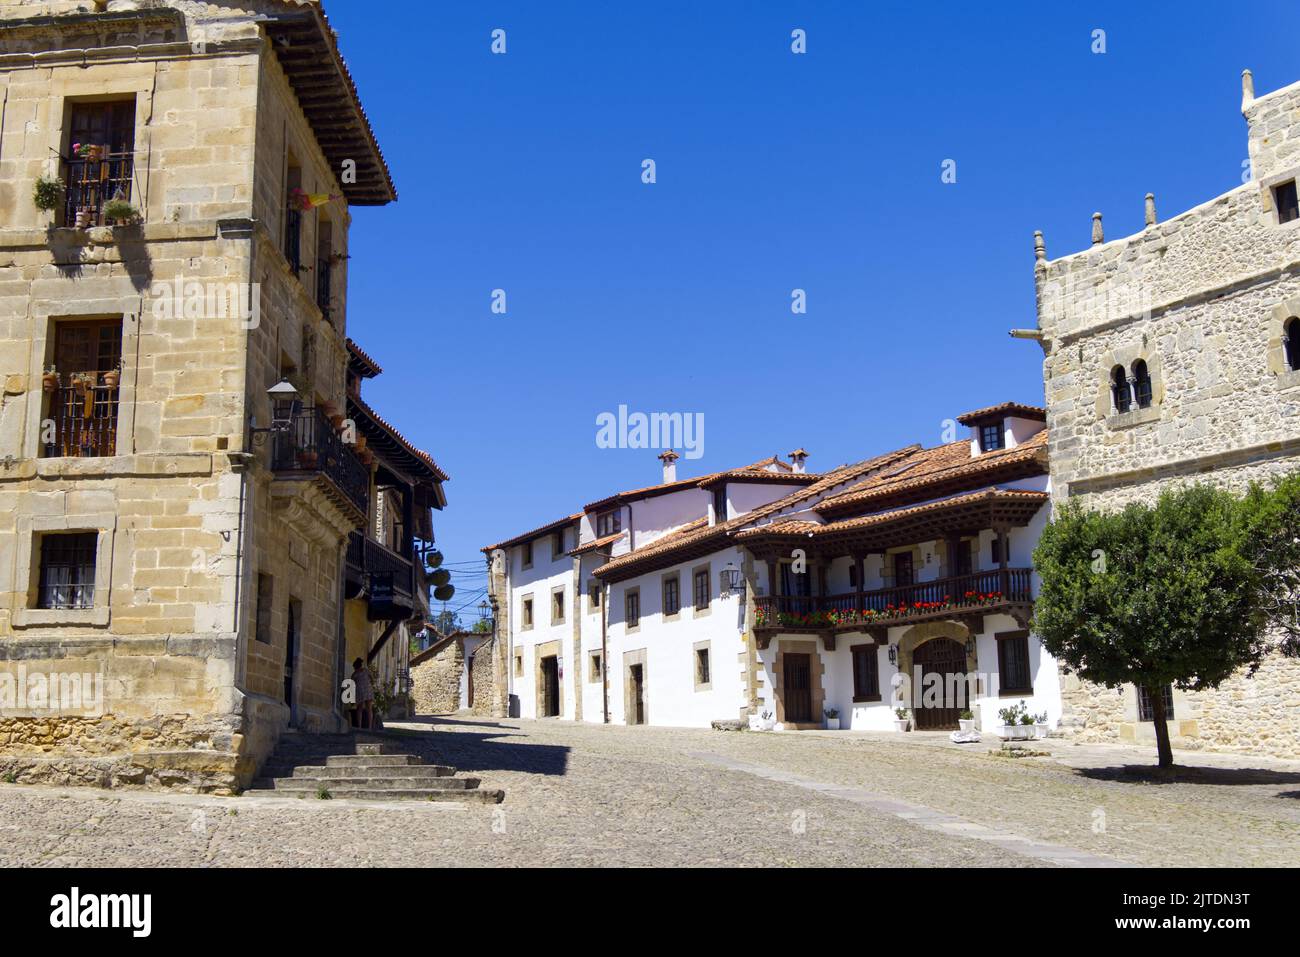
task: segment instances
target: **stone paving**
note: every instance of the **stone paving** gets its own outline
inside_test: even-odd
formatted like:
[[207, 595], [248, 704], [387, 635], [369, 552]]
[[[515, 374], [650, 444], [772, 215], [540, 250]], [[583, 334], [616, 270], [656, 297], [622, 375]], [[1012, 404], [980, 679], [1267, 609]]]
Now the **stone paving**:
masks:
[[1300, 861], [1300, 762], [1179, 753], [1186, 780], [1157, 784], [1147, 772], [1155, 757], [1148, 749], [1037, 742], [1050, 756], [1013, 759], [989, 755], [996, 742], [956, 747], [941, 736], [840, 733], [766, 733], [588, 726], [556, 721], [494, 721], [461, 716], [395, 725], [403, 746], [507, 791], [499, 807], [292, 800], [250, 794], [235, 798], [0, 785], [0, 866], [46, 865], [355, 866], [411, 865], [912, 866], [1294, 865]]

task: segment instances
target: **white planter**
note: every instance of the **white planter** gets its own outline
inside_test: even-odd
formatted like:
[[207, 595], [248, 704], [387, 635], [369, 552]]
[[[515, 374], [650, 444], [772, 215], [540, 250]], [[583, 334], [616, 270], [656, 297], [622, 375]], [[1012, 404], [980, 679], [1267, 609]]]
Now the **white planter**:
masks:
[[771, 718], [764, 719], [761, 715], [751, 715], [749, 718], [749, 729], [755, 731], [772, 731], [775, 726], [775, 721]]
[[1036, 733], [1038, 738], [1044, 739], [1048, 738], [1050, 727], [1047, 723], [1037, 723], [1035, 726]]
[[1001, 730], [1001, 737], [1007, 740], [1025, 740], [1033, 738], [1035, 730], [1033, 726], [1015, 725], [1004, 725]]
[[826, 730], [840, 730], [840, 720], [837, 716], [836, 718], [826, 718]]
[[976, 721], [973, 719], [959, 719], [959, 726], [962, 733], [974, 732]]
[[894, 723], [897, 731], [901, 732], [905, 732], [909, 730], [910, 719], [895, 719]]

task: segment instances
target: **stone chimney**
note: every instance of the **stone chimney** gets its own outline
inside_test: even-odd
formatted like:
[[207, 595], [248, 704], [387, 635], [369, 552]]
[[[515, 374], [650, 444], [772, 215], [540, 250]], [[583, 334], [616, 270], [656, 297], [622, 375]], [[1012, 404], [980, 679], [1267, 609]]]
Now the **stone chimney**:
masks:
[[676, 481], [676, 467], [675, 462], [680, 456], [674, 451], [670, 449], [658, 456], [663, 465], [663, 483], [668, 484]]
[[809, 454], [804, 448], [799, 448], [787, 454], [793, 465], [794, 473], [802, 474], [806, 471], [805, 464]]

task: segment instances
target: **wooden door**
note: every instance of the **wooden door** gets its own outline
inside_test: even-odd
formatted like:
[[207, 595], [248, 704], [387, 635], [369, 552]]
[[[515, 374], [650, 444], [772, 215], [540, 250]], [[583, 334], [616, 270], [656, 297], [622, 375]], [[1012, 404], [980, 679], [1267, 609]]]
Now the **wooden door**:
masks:
[[640, 725], [645, 723], [644, 669], [642, 664], [635, 664], [630, 666], [630, 671], [633, 686], [632, 690], [633, 698], [633, 719], [631, 723]]
[[784, 721], [790, 723], [804, 723], [812, 721], [811, 676], [811, 656], [807, 654], [794, 654], [786, 653], [783, 658], [783, 677]]
[[467, 660], [466, 664], [467, 688], [467, 693], [466, 708], [472, 708], [474, 701], [474, 693], [473, 672], [474, 656], [470, 655]]
[[[947, 638], [937, 638], [920, 645], [913, 654], [913, 672], [918, 680], [913, 690], [915, 723], [918, 730], [957, 730], [959, 713], [968, 708], [965, 679], [967, 664], [965, 647], [961, 642]], [[939, 683], [936, 690], [935, 679], [925, 678], [930, 674], [937, 674]]]
[[559, 715], [559, 703], [560, 689], [557, 657], [551, 656], [542, 659], [543, 677], [543, 716], [551, 717]]

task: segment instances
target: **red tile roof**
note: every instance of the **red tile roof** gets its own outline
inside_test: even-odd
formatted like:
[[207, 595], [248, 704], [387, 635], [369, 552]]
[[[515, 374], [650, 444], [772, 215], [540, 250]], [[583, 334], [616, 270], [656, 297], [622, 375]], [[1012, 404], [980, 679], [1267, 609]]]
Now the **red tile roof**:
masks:
[[560, 519], [555, 520], [547, 524], [494, 544], [482, 547], [481, 551], [488, 553], [499, 548], [508, 548], [555, 531], [560, 528], [578, 522], [582, 518], [584, 513], [580, 512]]
[[972, 425], [981, 420], [1001, 416], [1021, 418], [1046, 422], [1046, 409], [1014, 402], [1005, 402], [1000, 404], [979, 409], [965, 413], [957, 417], [958, 422], [965, 425]]

